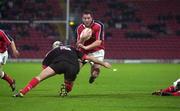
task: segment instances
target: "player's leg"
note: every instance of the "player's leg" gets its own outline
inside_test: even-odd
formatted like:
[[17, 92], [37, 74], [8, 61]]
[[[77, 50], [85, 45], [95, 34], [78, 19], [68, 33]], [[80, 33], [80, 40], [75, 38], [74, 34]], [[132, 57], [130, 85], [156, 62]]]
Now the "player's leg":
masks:
[[9, 76], [9, 75], [2, 71], [0, 71], [0, 77], [8, 83], [12, 90], [13, 91], [14, 91], [16, 87], [15, 82], [14, 78], [13, 80], [12, 77]]
[[173, 85], [166, 88], [152, 93], [154, 95], [168, 96], [171, 95], [178, 95], [179, 93], [180, 92], [177, 93], [178, 90], [179, 92], [180, 88], [180, 79], [176, 80], [178, 81], [173, 82]]
[[64, 82], [66, 89], [67, 92], [70, 92], [72, 90], [73, 86], [73, 81], [71, 81], [65, 80]]
[[73, 88], [73, 84], [74, 82], [73, 81], [65, 80], [64, 79], [64, 84], [61, 84], [60, 91], [59, 95], [62, 96], [67, 96], [67, 93], [71, 92], [72, 88]]
[[73, 84], [76, 78], [79, 71], [79, 67], [76, 65], [67, 63], [66, 66], [67, 64], [67, 69], [68, 69], [64, 74], [64, 82], [67, 92], [70, 92], [72, 90], [73, 86]]
[[174, 83], [176, 90], [176, 92], [172, 93], [172, 96], [180, 96], [180, 79], [176, 80], [178, 81], [174, 81], [177, 83]]
[[175, 91], [177, 92], [172, 93], [172, 96], [180, 96], [180, 91]]
[[89, 83], [93, 83], [98, 76], [99, 76], [100, 72], [100, 65], [96, 64], [94, 64], [93, 66], [92, 64], [91, 71], [91, 75], [89, 79]]
[[[91, 68], [91, 75], [89, 79], [89, 83], [93, 83], [98, 76], [99, 76], [100, 72], [100, 68], [101, 66], [97, 64], [93, 64]], [[104, 56], [105, 54], [104, 50], [101, 50], [97, 51], [93, 53], [88, 54], [88, 55], [93, 56], [99, 60], [102, 61], [104, 60]]]
[[161, 95], [161, 96], [165, 95], [169, 95], [174, 92], [176, 91], [176, 90], [175, 86], [170, 86], [164, 89], [162, 89], [158, 91], [153, 92], [152, 95]]
[[177, 89], [173, 86], [169, 86], [168, 88], [162, 90], [161, 92], [169, 93], [177, 91], [175, 90]]
[[161, 91], [162, 92], [168, 92], [166, 93], [171, 92], [169, 93], [173, 92], [177, 92], [175, 91], [180, 90], [180, 79], [179, 79], [175, 81], [172, 86], [170, 86], [167, 88]]
[[175, 90], [171, 91], [173, 92], [169, 91], [160, 91], [154, 92], [154, 95], [165, 96], [180, 96], [180, 91], [178, 90], [173, 91]]
[[31, 80], [24, 88], [20, 90], [20, 93], [15, 95], [16, 96], [22, 96], [26, 94], [28, 92], [33, 88], [36, 86], [42, 81], [50, 77], [55, 75], [55, 71], [50, 67], [45, 68], [38, 76], [37, 76], [31, 79]]
[[66, 68], [67, 69], [64, 73], [64, 85], [61, 86], [61, 90], [60, 95], [62, 96], [66, 96], [68, 92], [69, 93], [71, 90], [72, 92], [73, 84], [77, 76], [75, 75], [77, 75], [79, 71], [79, 67], [77, 65], [66, 63], [64, 63], [64, 65]]
[[8, 54], [7, 51], [3, 53], [0, 53], [0, 77], [7, 82], [8, 82], [8, 83], [10, 86], [13, 92], [15, 89], [15, 81], [11, 76], [10, 78], [9, 74], [6, 74], [2, 69], [3, 65], [6, 64], [7, 58], [8, 58]]

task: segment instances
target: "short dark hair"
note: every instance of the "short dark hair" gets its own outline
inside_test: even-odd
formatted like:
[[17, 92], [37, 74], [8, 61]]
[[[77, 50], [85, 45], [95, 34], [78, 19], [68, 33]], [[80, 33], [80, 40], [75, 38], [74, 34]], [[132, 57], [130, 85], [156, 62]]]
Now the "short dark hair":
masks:
[[82, 15], [85, 14], [90, 14], [93, 18], [93, 12], [90, 10], [84, 10], [82, 14]]

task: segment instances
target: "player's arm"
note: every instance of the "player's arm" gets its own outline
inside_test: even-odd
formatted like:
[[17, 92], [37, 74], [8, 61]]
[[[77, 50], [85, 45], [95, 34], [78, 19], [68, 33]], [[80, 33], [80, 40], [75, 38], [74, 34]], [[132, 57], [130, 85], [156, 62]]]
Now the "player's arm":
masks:
[[96, 41], [95, 41], [89, 45], [85, 46], [83, 44], [79, 44], [78, 46], [85, 50], [90, 50], [95, 48], [101, 45], [101, 44], [104, 39], [104, 30], [102, 26], [98, 26], [94, 29], [95, 35]]
[[78, 26], [75, 32], [76, 32], [76, 37], [75, 35], [76, 40], [75, 38], [76, 42], [75, 40], [77, 46], [80, 42], [80, 33], [81, 33], [80, 29], [81, 31], [80, 26]]
[[16, 50], [16, 46], [12, 37], [7, 33], [3, 31], [2, 33], [3, 35], [4, 41], [5, 39], [6, 44], [10, 45], [14, 56], [17, 57], [19, 56], [19, 53], [17, 49]]
[[103, 40], [96, 40], [96, 41], [89, 45], [85, 46], [82, 44], [78, 44], [78, 48], [79, 47], [85, 50], [90, 50], [95, 48], [101, 45], [102, 41]]
[[11, 41], [11, 45], [10, 45], [14, 56], [17, 57], [19, 56], [19, 51], [17, 49], [14, 41]]
[[80, 67], [84, 66], [83, 65], [82, 61], [88, 60], [93, 62], [97, 64], [99, 64], [107, 68], [111, 68], [111, 64], [110, 64], [107, 62], [99, 61], [99, 60], [92, 56], [87, 56], [89, 55], [84, 54], [78, 50], [73, 48], [71, 49], [75, 50], [77, 55], [80, 60], [79, 63], [80, 61]]
[[84, 57], [85, 59], [93, 62], [97, 64], [99, 64], [107, 68], [111, 68], [111, 64], [107, 62], [100, 61], [97, 59], [95, 57], [86, 55], [86, 57]]

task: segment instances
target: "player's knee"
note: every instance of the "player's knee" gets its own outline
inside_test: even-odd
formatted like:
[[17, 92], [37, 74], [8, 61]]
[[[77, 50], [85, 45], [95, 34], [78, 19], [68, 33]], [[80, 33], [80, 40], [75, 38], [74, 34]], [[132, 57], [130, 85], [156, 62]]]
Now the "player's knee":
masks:
[[67, 92], [70, 92], [71, 91], [73, 86], [73, 82], [65, 81], [65, 85]]
[[33, 77], [39, 81], [43, 81], [42, 80], [40, 76], [35, 76], [37, 77]]
[[48, 67], [44, 65], [42, 65], [42, 66], [42, 70], [46, 68]]
[[100, 71], [100, 69], [98, 68], [94, 68], [93, 70], [93, 74], [98, 75], [99, 75]]
[[2, 71], [0, 71], [0, 78], [3, 78], [4, 76], [4, 72]]

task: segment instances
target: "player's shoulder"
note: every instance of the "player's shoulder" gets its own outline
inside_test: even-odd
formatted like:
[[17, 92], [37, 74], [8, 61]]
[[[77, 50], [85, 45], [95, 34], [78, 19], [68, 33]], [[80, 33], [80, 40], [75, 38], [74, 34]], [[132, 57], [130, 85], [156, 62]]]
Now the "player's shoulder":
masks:
[[85, 28], [84, 24], [82, 23], [78, 25], [77, 29], [81, 29]]
[[94, 20], [94, 24], [97, 25], [104, 25], [103, 22], [102, 22], [98, 20]]
[[104, 27], [104, 25], [101, 21], [95, 20], [94, 21], [93, 26], [96, 28], [100, 28]]
[[4, 33], [5, 32], [1, 29], [0, 28], [0, 33]]

